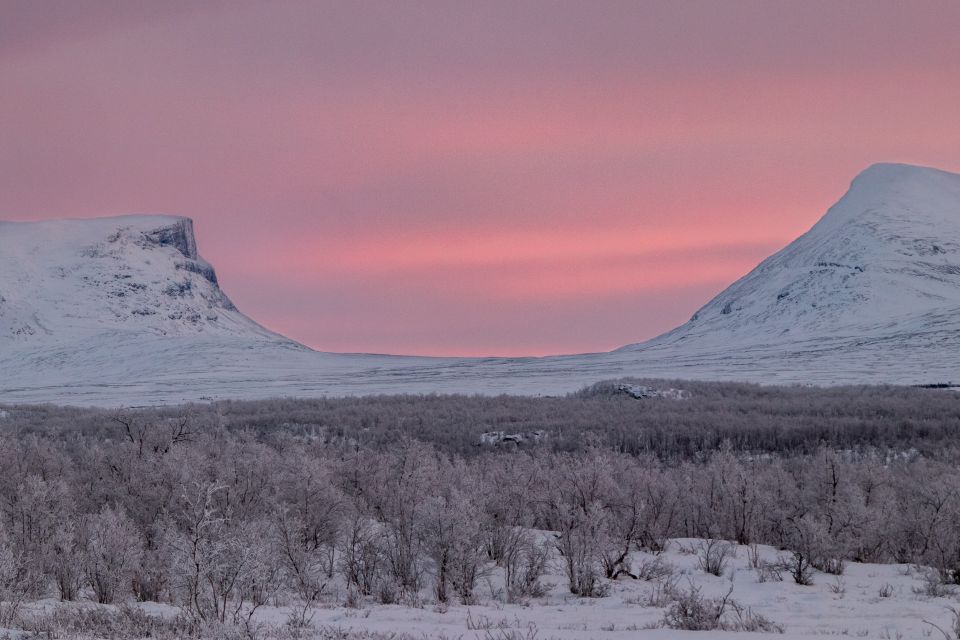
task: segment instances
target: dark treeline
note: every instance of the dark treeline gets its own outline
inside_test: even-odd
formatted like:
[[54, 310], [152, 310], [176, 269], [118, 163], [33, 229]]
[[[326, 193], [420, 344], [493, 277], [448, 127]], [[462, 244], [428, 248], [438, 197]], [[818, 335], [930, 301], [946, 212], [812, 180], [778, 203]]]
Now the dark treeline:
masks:
[[[597, 446], [632, 455], [652, 455], [663, 460], [690, 460], [725, 445], [737, 452], [786, 455], [809, 454], [823, 447], [838, 450], [917, 451], [927, 457], [953, 455], [960, 441], [960, 401], [955, 391], [904, 387], [766, 387], [739, 383], [646, 382], [660, 388], [679, 387], [689, 392], [688, 400], [637, 399], [615, 392], [616, 384], [604, 382], [567, 397], [389, 396], [304, 400], [286, 399], [221, 403], [123, 412], [150, 420], [188, 413], [197, 430], [221, 429], [255, 432], [260, 437], [282, 433], [316, 436], [330, 443], [347, 442], [378, 450], [408, 437], [463, 456], [478, 455], [479, 435], [493, 430], [509, 433], [544, 431], [548, 437], [534, 445], [529, 442], [519, 444], [557, 452], [576, 452]], [[3, 432], [41, 433], [46, 437], [74, 437], [78, 434], [109, 436], [113, 411], [42, 406], [7, 407], [8, 417], [0, 422]]]

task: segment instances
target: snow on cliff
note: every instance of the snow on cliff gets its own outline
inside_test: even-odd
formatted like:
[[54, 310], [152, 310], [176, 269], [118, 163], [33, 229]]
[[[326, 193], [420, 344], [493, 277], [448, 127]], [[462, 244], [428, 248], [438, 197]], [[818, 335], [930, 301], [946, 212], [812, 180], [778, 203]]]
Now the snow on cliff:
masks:
[[960, 382], [960, 175], [905, 165], [883, 164], [870, 167], [854, 180], [848, 193], [810, 230], [710, 301], [682, 326], [662, 336], [609, 353], [538, 358], [486, 359], [424, 358], [318, 353], [265, 329], [238, 311], [218, 286], [213, 268], [199, 257], [189, 218], [150, 216], [0, 224], [0, 402], [41, 401], [108, 405], [164, 403], [213, 398], [433, 392], [551, 394], [571, 391], [599, 380], [625, 376], [820, 384], [881, 383], [908, 384]]

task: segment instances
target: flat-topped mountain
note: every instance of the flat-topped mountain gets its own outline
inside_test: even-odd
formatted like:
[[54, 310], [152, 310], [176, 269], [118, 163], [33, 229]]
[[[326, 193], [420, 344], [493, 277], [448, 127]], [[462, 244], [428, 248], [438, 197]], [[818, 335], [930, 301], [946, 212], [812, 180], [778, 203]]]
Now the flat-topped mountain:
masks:
[[84, 220], [57, 220], [25, 223], [0, 221], [0, 339], [11, 338], [26, 344], [79, 339], [111, 331], [173, 336], [204, 334], [242, 336], [283, 340], [240, 313], [220, 288], [213, 267], [198, 255], [191, 219], [171, 216], [125, 216]]
[[844, 384], [911, 384], [960, 383], [960, 175], [908, 165], [882, 164], [870, 167], [854, 180], [849, 191], [811, 230], [769, 258], [696, 312], [687, 323], [657, 338], [608, 353], [532, 358], [430, 358], [319, 353], [267, 330], [237, 310], [218, 285], [214, 269], [199, 256], [189, 218], [145, 216], [0, 224], [0, 403], [22, 401], [109, 405], [153, 404], [220, 398], [438, 392], [544, 394], [566, 393], [602, 379], [623, 377], [737, 380], [765, 383]]

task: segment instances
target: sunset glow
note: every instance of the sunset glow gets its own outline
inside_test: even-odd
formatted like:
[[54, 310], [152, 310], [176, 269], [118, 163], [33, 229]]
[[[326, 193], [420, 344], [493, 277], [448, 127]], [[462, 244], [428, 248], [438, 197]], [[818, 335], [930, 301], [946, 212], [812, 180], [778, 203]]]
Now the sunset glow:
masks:
[[896, 160], [960, 171], [960, 131], [952, 105], [960, 104], [960, 3], [872, 1], [784, 3], [737, 0], [730, 2], [382, 2], [168, 2], [151, 5], [66, 0], [15, 4], [0, 20], [0, 220], [27, 220], [156, 212], [193, 217], [201, 253], [216, 267], [224, 289], [241, 310], [270, 328], [321, 350], [453, 355], [534, 355], [605, 350], [652, 337], [683, 322], [713, 295], [814, 224], [860, 170], [875, 162]]

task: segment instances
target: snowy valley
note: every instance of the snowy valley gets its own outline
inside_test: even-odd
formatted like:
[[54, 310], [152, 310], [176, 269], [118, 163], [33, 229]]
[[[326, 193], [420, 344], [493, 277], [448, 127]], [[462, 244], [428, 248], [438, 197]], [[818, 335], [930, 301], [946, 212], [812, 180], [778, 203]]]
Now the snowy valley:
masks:
[[960, 176], [926, 168], [885, 164], [872, 166], [854, 180], [848, 193], [807, 233], [767, 260], [704, 306], [689, 322], [662, 336], [608, 353], [526, 358], [430, 358], [316, 352], [262, 327], [236, 309], [218, 285], [213, 268], [199, 256], [189, 219], [161, 215], [0, 224], [0, 400], [126, 406], [230, 398], [431, 392], [542, 395], [567, 393], [600, 380], [623, 376], [813, 384], [945, 384], [960, 380]]

